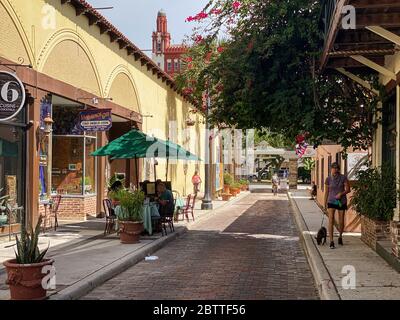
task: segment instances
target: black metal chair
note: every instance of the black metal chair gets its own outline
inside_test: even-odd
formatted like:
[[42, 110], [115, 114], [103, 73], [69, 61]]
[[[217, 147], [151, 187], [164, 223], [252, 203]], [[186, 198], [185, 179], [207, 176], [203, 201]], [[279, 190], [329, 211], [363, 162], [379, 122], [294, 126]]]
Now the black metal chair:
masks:
[[104, 233], [104, 235], [111, 234], [115, 225], [116, 217], [114, 213], [114, 208], [113, 210], [111, 200], [107, 199], [104, 199], [103, 201], [103, 205], [105, 214], [106, 222]]

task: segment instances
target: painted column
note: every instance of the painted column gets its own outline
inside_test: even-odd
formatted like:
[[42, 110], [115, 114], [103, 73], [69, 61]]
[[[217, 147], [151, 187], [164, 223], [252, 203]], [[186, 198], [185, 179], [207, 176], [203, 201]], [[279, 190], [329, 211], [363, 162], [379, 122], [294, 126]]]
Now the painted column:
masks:
[[297, 185], [298, 175], [298, 159], [296, 158], [293, 158], [289, 159], [289, 188], [292, 189], [297, 189], [298, 183]]

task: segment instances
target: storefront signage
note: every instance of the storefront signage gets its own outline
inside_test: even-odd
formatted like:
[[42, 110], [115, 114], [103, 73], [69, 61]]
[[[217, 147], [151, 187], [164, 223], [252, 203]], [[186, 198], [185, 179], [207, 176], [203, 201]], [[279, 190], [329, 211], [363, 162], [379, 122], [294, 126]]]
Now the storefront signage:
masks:
[[17, 116], [23, 107], [25, 102], [25, 89], [22, 83], [19, 78], [15, 75], [9, 72], [4, 71], [0, 71], [0, 121], [5, 121], [10, 120], [16, 116]]
[[83, 131], [88, 131], [92, 132], [101, 131], [107, 131], [111, 129], [112, 125], [112, 116], [111, 109], [95, 109], [93, 110], [86, 110], [81, 112], [79, 116], [79, 122], [80, 126]]

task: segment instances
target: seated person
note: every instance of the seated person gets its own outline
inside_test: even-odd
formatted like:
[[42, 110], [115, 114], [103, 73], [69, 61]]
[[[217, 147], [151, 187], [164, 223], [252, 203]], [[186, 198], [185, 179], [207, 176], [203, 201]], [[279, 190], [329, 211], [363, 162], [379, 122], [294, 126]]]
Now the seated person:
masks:
[[157, 184], [158, 202], [160, 206], [159, 211], [161, 217], [169, 216], [173, 216], [174, 212], [174, 200], [172, 192], [166, 188], [165, 184], [161, 182]]

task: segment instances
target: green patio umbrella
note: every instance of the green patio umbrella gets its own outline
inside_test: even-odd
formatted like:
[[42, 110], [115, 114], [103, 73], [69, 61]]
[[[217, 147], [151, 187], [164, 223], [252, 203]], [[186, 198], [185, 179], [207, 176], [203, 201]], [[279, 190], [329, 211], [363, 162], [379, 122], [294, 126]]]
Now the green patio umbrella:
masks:
[[132, 130], [124, 135], [112, 141], [108, 144], [96, 150], [96, 151], [90, 154], [93, 156], [112, 156], [118, 153], [129, 150], [135, 150], [139, 159], [144, 154], [148, 147], [152, 145], [155, 141], [155, 139], [137, 130]]

